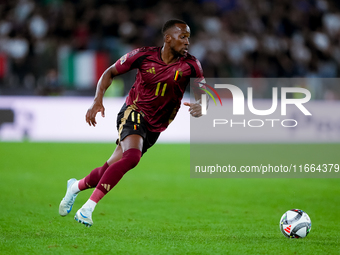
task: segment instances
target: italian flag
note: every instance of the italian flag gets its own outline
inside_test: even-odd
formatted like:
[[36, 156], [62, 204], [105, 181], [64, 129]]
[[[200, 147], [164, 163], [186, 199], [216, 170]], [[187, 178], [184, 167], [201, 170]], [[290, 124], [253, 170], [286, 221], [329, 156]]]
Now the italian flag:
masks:
[[84, 51], [74, 52], [69, 50], [65, 48], [61, 48], [58, 53], [58, 58], [59, 80], [62, 84], [68, 88], [73, 88], [86, 89], [96, 87], [96, 85], [103, 72], [109, 67], [109, 55], [105, 53], [101, 52], [91, 51]]

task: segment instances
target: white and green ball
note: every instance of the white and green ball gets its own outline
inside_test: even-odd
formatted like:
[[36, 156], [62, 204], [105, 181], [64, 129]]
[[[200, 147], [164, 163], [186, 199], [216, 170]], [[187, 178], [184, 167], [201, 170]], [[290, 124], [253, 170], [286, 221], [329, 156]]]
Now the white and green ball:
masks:
[[280, 220], [280, 229], [284, 236], [288, 238], [303, 238], [307, 236], [311, 230], [311, 222], [310, 218], [307, 213], [299, 209], [293, 209], [284, 213]]

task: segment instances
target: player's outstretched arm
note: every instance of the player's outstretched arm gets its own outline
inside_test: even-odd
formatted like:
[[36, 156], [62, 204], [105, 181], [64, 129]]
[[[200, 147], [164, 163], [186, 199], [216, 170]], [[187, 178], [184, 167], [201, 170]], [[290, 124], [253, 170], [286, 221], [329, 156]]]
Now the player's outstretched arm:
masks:
[[[194, 90], [194, 94], [196, 102], [195, 103], [191, 103], [185, 102], [184, 104], [185, 106], [189, 106], [189, 110], [190, 114], [194, 117], [201, 117], [202, 115], [202, 109], [201, 94], [203, 93], [198, 93], [195, 91]], [[207, 98], [207, 106], [208, 108], [209, 97], [205, 97]], [[205, 91], [204, 93], [206, 94]]]
[[91, 125], [95, 126], [97, 124], [96, 119], [96, 113], [101, 112], [102, 117], [105, 117], [105, 109], [103, 105], [103, 99], [105, 92], [112, 82], [112, 79], [119, 74], [114, 64], [107, 69], [105, 71], [100, 78], [97, 84], [96, 92], [95, 97], [93, 103], [86, 113], [86, 121], [91, 127]]

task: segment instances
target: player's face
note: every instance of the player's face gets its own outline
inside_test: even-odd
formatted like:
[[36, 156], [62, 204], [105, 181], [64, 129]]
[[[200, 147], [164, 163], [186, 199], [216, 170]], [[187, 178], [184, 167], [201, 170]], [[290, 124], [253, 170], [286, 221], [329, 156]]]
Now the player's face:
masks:
[[176, 24], [171, 30], [170, 36], [171, 35], [170, 47], [174, 55], [178, 55], [183, 56], [187, 54], [189, 45], [190, 33], [190, 29], [188, 25], [182, 24]]

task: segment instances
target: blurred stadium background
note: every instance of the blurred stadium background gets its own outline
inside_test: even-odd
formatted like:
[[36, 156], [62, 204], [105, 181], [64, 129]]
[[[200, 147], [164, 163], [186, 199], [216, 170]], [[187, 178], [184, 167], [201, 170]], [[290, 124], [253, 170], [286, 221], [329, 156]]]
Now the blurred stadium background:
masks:
[[[340, 64], [340, 5], [339, 1], [323, 0], [261, 0], [257, 1], [241, 0], [199, 0], [183, 1], [93, 0], [75, 1], [59, 0], [1, 0], [0, 5], [0, 95], [60, 95], [71, 96], [93, 95], [97, 79], [106, 67], [114, 62], [122, 55], [136, 47], [162, 45], [161, 27], [165, 21], [171, 18], [183, 19], [190, 25], [192, 33], [190, 52], [201, 61], [206, 77], [338, 77]], [[123, 96], [128, 92], [134, 77], [133, 73], [116, 81], [116, 89], [110, 95]], [[339, 87], [334, 87], [317, 96], [321, 99], [326, 98], [339, 99]]]

